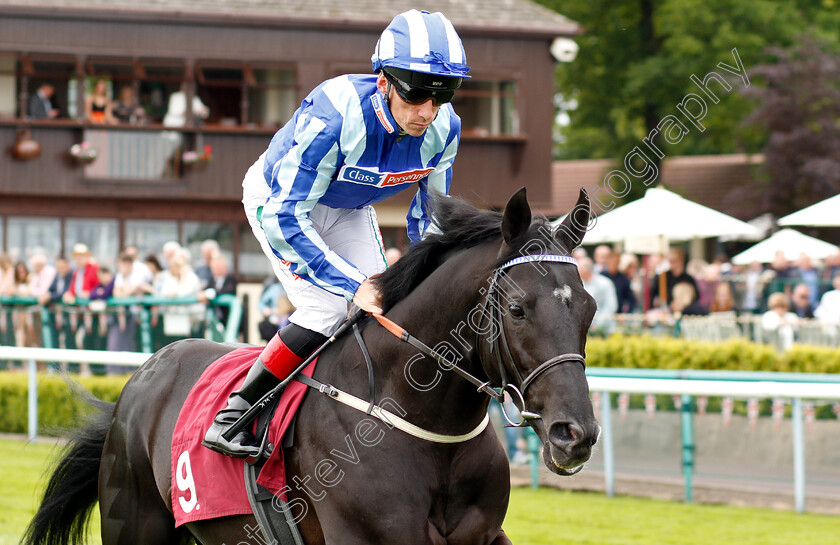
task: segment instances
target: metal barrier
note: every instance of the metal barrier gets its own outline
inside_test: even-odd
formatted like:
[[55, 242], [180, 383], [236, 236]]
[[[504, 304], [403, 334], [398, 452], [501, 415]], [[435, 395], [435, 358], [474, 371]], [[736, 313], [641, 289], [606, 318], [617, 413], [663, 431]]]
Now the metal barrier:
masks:
[[[609, 497], [615, 493], [615, 473], [610, 393], [671, 394], [682, 394], [682, 438], [683, 468], [685, 479], [685, 501], [691, 502], [694, 447], [692, 396], [726, 396], [767, 398], [792, 398], [794, 482], [795, 505], [797, 512], [805, 512], [805, 461], [802, 399], [840, 400], [840, 379], [839, 375], [733, 371], [653, 370], [589, 367], [587, 373], [590, 391], [608, 394], [601, 396], [601, 443], [604, 455], [606, 490]], [[36, 361], [82, 362], [132, 366], [139, 366], [148, 359], [148, 354], [139, 353], [10, 347], [4, 347], [0, 353], [0, 360], [24, 360], [29, 362], [28, 405], [28, 434], [30, 439], [37, 437], [37, 378]], [[528, 441], [532, 452], [532, 483], [536, 487], [539, 458], [536, 454], [539, 444], [532, 436]]]
[[692, 477], [694, 464], [693, 401], [692, 396], [724, 396], [758, 398], [792, 398], [794, 489], [796, 512], [805, 512], [805, 464], [802, 399], [819, 399], [840, 400], [840, 376], [827, 374], [724, 371], [653, 370], [589, 367], [586, 372], [591, 391], [605, 393], [601, 397], [601, 441], [604, 452], [605, 477], [607, 494], [613, 496], [615, 488], [615, 472], [612, 433], [610, 393], [665, 394], [682, 395], [682, 436], [683, 470], [685, 478], [685, 500], [690, 503], [692, 492]]
[[[9, 329], [14, 327], [12, 317], [15, 313], [39, 315], [41, 324], [41, 345], [47, 348], [59, 348], [58, 336], [70, 336], [69, 323], [83, 321], [91, 331], [97, 329], [111, 313], [124, 315], [129, 319], [138, 319], [138, 347], [141, 352], [152, 353], [159, 342], [155, 342], [152, 322], [172, 316], [200, 323], [201, 336], [220, 342], [236, 342], [243, 313], [242, 304], [234, 294], [221, 294], [210, 300], [206, 306], [194, 297], [171, 298], [155, 296], [112, 298], [99, 302], [80, 299], [73, 305], [58, 303], [43, 307], [37, 299], [28, 297], [0, 297], [0, 318], [6, 321], [6, 336], [0, 339], [0, 345], [14, 345], [14, 334], [8, 335]], [[226, 308], [228, 314], [226, 324], [222, 325], [216, 312], [216, 308]], [[76, 348], [76, 341], [73, 337], [70, 348]], [[188, 332], [183, 337], [190, 336]]]

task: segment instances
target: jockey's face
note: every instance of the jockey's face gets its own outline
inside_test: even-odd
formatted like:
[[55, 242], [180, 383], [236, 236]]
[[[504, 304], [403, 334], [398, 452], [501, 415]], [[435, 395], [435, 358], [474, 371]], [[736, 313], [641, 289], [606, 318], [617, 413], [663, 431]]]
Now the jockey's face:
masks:
[[377, 89], [384, 94], [389, 93], [387, 97], [390, 111], [395, 120], [404, 133], [415, 137], [422, 136], [428, 127], [434, 120], [440, 107], [432, 98], [421, 104], [417, 105], [410, 104], [404, 101], [393, 88], [389, 88], [387, 80], [381, 72], [377, 79]]

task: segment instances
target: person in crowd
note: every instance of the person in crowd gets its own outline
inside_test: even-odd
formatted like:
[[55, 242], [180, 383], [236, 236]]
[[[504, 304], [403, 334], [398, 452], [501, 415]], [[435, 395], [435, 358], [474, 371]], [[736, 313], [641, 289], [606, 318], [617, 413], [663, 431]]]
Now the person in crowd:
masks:
[[670, 308], [674, 317], [678, 319], [682, 316], [704, 316], [709, 314], [709, 310], [698, 302], [695, 286], [688, 282], [679, 282], [673, 287]]
[[122, 123], [137, 124], [142, 123], [145, 119], [145, 110], [135, 102], [134, 91], [130, 85], [124, 85], [120, 90], [117, 100], [113, 102], [112, 107], [113, 116], [118, 122]]
[[14, 266], [14, 282], [15, 286], [14, 290], [14, 294], [19, 297], [27, 297], [30, 295], [29, 288], [31, 277], [27, 266], [24, 261], [17, 261]]
[[15, 275], [15, 269], [13, 260], [6, 254], [0, 254], [0, 296], [6, 296], [11, 297], [16, 294]]
[[157, 294], [161, 293], [161, 289], [160, 285], [163, 278], [163, 268], [157, 257], [154, 253], [149, 253], [144, 259], [143, 263], [149, 270], [149, 280], [140, 284], [141, 290], [147, 294]]
[[837, 272], [831, 279], [833, 289], [825, 293], [822, 297], [819, 305], [814, 312], [814, 316], [822, 322], [829, 324], [840, 324], [840, 272]]
[[347, 315], [350, 301], [366, 312], [382, 312], [380, 291], [372, 277], [387, 266], [372, 204], [411, 186], [419, 188], [407, 217], [407, 232], [413, 244], [422, 239], [431, 223], [427, 210], [431, 192], [448, 194], [462, 125], [450, 102], [469, 70], [461, 43], [450, 21], [443, 14], [412, 10], [396, 16], [382, 34], [371, 59], [374, 74], [348, 74], [328, 80], [313, 90], [245, 175], [243, 182], [243, 201], [251, 228], [296, 308], [289, 325], [277, 334], [256, 360], [242, 386], [232, 394], [205, 435], [203, 445], [223, 454], [244, 457], [259, 451], [253, 435], [244, 430], [229, 442], [221, 435], [263, 394], [283, 379], [334, 332]]
[[690, 284], [694, 289], [695, 294], [698, 293], [697, 285], [695, 279], [685, 271], [685, 253], [680, 247], [673, 247], [669, 250], [667, 262], [669, 268], [666, 272], [662, 272], [652, 279], [650, 286], [649, 305], [652, 308], [662, 305], [670, 305], [673, 299], [673, 289], [676, 284], [683, 282]]
[[581, 258], [588, 257], [588, 254], [586, 249], [581, 246], [579, 246], [572, 251], [572, 255], [576, 260], [580, 260]]
[[135, 286], [151, 285], [153, 280], [153, 273], [147, 264], [139, 259], [139, 249], [134, 245], [129, 245], [124, 248], [122, 253], [132, 259], [132, 266], [128, 283]]
[[719, 282], [715, 287], [713, 299], [709, 308], [709, 312], [713, 314], [726, 313], [736, 313], [735, 302], [731, 284], [727, 282]]
[[213, 281], [213, 274], [211, 270], [211, 264], [214, 258], [220, 254], [220, 248], [218, 242], [209, 238], [201, 243], [200, 250], [202, 261], [202, 265], [196, 268], [195, 272], [201, 281], [202, 285], [202, 289], [206, 289], [210, 288]]
[[[108, 318], [107, 351], [136, 351], [137, 347], [135, 338], [137, 330], [137, 309], [133, 307], [116, 306]], [[114, 278], [112, 294], [114, 298], [122, 298], [143, 295], [142, 284], [133, 284], [135, 260], [134, 256], [125, 249], [119, 256], [117, 263], [117, 273]], [[115, 374], [128, 372], [129, 368], [113, 365], [106, 367], [108, 374]]]
[[270, 282], [264, 283], [264, 287], [260, 298], [258, 302], [258, 308], [261, 314], [264, 318], [270, 315], [274, 312], [279, 297], [287, 295], [283, 286], [275, 276], [269, 278]]
[[593, 269], [595, 274], [600, 274], [607, 269], [608, 264], [614, 252], [610, 246], [606, 245], [598, 245], [593, 252]]
[[56, 275], [56, 268], [48, 264], [46, 255], [43, 252], [37, 251], [30, 257], [30, 263], [32, 270], [29, 287], [29, 295], [40, 301], [45, 294], [48, 294], [50, 287], [55, 279]]
[[[229, 270], [229, 264], [227, 258], [220, 253], [216, 253], [212, 256], [210, 265], [211, 279], [207, 287], [198, 293], [198, 300], [206, 304], [219, 295], [226, 294], [236, 295], [237, 285], [236, 277]], [[222, 325], [227, 325], [230, 307], [222, 306], [217, 306], [215, 310], [217, 317]]]
[[585, 289], [596, 301], [596, 312], [589, 330], [591, 334], [600, 335], [608, 335], [614, 332], [616, 328], [616, 319], [615, 315], [618, 309], [618, 305], [615, 287], [610, 279], [600, 274], [594, 274], [594, 264], [590, 258], [583, 258], [578, 260], [578, 269]]
[[763, 303], [762, 295], [764, 291], [765, 286], [770, 279], [768, 273], [772, 274], [772, 272], [766, 272], [760, 262], [754, 261], [748, 267], [744, 273], [744, 289], [743, 298], [741, 304], [741, 310], [746, 313], [758, 314], [761, 311]]
[[392, 247], [385, 251], [385, 259], [388, 266], [389, 267], [395, 264], [402, 256], [402, 252], [397, 248]]
[[720, 264], [714, 262], [708, 263], [701, 259], [691, 259], [686, 268], [688, 274], [695, 278], [697, 289], [697, 299], [700, 304], [708, 308], [711, 304], [714, 297], [714, 291], [717, 285], [721, 280]]
[[55, 262], [55, 273], [54, 278], [49, 287], [46, 293], [40, 296], [39, 301], [42, 305], [46, 305], [60, 301], [65, 293], [69, 288], [71, 284], [74, 272], [68, 259], [63, 256], [59, 256]]
[[629, 279], [633, 299], [632, 310], [629, 312], [636, 312], [640, 310], [640, 302], [643, 301], [644, 280], [640, 272], [639, 260], [637, 256], [631, 253], [625, 253], [621, 255], [619, 263], [619, 271]]
[[261, 338], [267, 342], [271, 340], [278, 331], [290, 323], [289, 318], [295, 309], [286, 295], [283, 293], [276, 298], [274, 306], [265, 313], [262, 321], [258, 324], [258, 328]]
[[60, 115], [59, 109], [55, 108], [52, 100], [55, 93], [55, 87], [47, 83], [42, 83], [38, 88], [36, 92], [30, 95], [27, 107], [27, 116], [34, 119], [54, 119]]
[[179, 253], [183, 251], [182, 245], [176, 241], [169, 241], [164, 244], [162, 248], [163, 258], [163, 264], [164, 269], [169, 269], [170, 263], [174, 256]]
[[814, 267], [812, 260], [807, 254], [802, 253], [799, 258], [797, 265], [793, 272], [792, 277], [798, 279], [800, 283], [804, 284], [808, 287], [809, 293], [809, 301], [812, 309], [817, 306], [819, 301], [820, 289], [820, 276], [818, 272]]
[[796, 332], [799, 322], [799, 317], [795, 314], [789, 311], [789, 299], [787, 295], [781, 292], [777, 292], [770, 295], [768, 302], [768, 306], [769, 310], [762, 315], [762, 328], [767, 334], [775, 335], [779, 345], [783, 349], [788, 349], [792, 347], [794, 342]]
[[88, 123], [103, 124], [114, 124], [115, 120], [112, 113], [112, 104], [108, 94], [108, 89], [107, 82], [103, 79], [97, 79], [94, 85], [92, 92], [85, 97], [85, 118]]
[[92, 289], [90, 296], [90, 300], [106, 300], [112, 297], [114, 287], [115, 275], [108, 267], [100, 267], [97, 273], [98, 282], [97, 286]]
[[833, 279], [840, 271], [840, 252], [837, 252], [826, 257], [824, 261], [823, 280], [827, 283], [831, 283]]
[[[186, 126], [187, 109], [187, 101], [186, 84], [182, 84], [180, 90], [175, 92], [170, 95], [168, 103], [167, 111], [163, 120], [163, 125], [167, 127], [182, 127]], [[210, 113], [209, 109], [196, 94], [192, 101], [192, 111], [194, 119], [198, 122], [207, 118]]]
[[70, 285], [63, 295], [62, 300], [67, 304], [74, 304], [77, 298], [89, 298], [92, 291], [98, 284], [98, 272], [99, 266], [92, 258], [92, 254], [86, 245], [82, 243], [75, 244], [71, 254], [76, 266], [71, 280]]
[[[184, 251], [178, 251], [171, 258], [169, 262], [169, 268], [161, 273], [161, 279], [159, 285], [159, 291], [155, 294], [167, 298], [180, 298], [197, 297], [201, 289], [200, 281], [190, 265], [189, 259]], [[181, 337], [196, 334], [203, 320], [205, 305], [198, 303], [187, 305], [168, 305], [163, 309], [164, 333], [168, 336], [174, 336]]]
[[811, 289], [806, 283], [802, 283], [795, 285], [791, 298], [792, 303], [790, 306], [790, 310], [800, 318], [807, 319], [814, 318], [814, 308], [811, 302]]
[[618, 253], [610, 251], [609, 257], [601, 274], [611, 280], [615, 288], [619, 313], [631, 313], [635, 311], [636, 303], [635, 295], [632, 290], [630, 280], [624, 273], [620, 271], [620, 263], [621, 257]]

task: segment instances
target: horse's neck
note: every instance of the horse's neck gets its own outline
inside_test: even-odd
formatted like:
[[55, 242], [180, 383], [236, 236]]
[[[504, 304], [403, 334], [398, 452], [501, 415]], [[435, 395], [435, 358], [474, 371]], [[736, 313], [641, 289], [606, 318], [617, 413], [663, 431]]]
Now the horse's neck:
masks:
[[[491, 262], [498, 251], [497, 247], [488, 245], [460, 252], [445, 262], [402, 301], [389, 311], [388, 316], [415, 337], [451, 361], [454, 357], [458, 366], [482, 380], [486, 378], [478, 356], [477, 337], [474, 326], [470, 325], [471, 312], [478, 312], [483, 299], [480, 290], [487, 285], [483, 274], [476, 274], [477, 270], [487, 269], [481, 264]], [[479, 423], [486, 413], [488, 397], [476, 391], [476, 387], [453, 371], [443, 369], [429, 357], [419, 357], [417, 349], [397, 339], [374, 323], [368, 336], [371, 340], [370, 348], [378, 373], [386, 377], [380, 394], [393, 398], [404, 408], [414, 423], [440, 433], [464, 433]], [[422, 373], [427, 379], [422, 385], [410, 378], [411, 374]]]

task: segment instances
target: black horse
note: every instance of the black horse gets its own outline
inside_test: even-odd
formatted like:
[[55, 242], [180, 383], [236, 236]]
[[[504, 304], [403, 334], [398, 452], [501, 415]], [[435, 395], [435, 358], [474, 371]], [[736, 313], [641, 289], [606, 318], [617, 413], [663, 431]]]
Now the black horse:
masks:
[[[509, 376], [514, 397], [523, 389], [527, 420], [543, 442], [543, 461], [556, 474], [572, 475], [588, 459], [599, 432], [590, 401], [583, 360], [587, 330], [596, 308], [571, 260], [563, 257], [582, 240], [589, 218], [589, 201], [583, 190], [573, 213], [554, 231], [543, 217], [533, 218], [523, 189], [512, 196], [503, 213], [480, 211], [457, 199], [438, 199], [434, 214], [441, 233], [430, 235], [379, 279], [386, 316], [467, 372], [497, 387]], [[261, 543], [253, 516], [228, 516], [175, 527], [171, 503], [171, 438], [182, 404], [206, 366], [235, 347], [201, 340], [185, 340], [169, 345], [152, 356], [128, 382], [116, 404], [101, 404], [99, 413], [70, 444], [48, 484], [43, 501], [24, 538], [25, 545], [81, 544], [91, 510], [99, 500], [103, 545], [161, 545], [196, 540], [203, 544]], [[501, 528], [509, 500], [509, 466], [503, 449], [491, 426], [469, 441], [442, 445], [382, 426], [376, 446], [358, 447], [353, 461], [341, 465], [342, 482], [327, 489], [314, 481], [288, 495], [307, 511], [298, 525], [306, 544], [360, 544], [501, 545], [511, 543]], [[359, 324], [373, 360], [377, 400], [389, 398], [401, 407], [412, 424], [439, 434], [460, 435], [478, 428], [486, 416], [490, 397], [459, 375], [425, 357], [368, 317]], [[345, 444], [365, 414], [311, 391], [300, 407], [294, 445], [285, 455], [288, 478], [316, 475], [316, 465]], [[368, 370], [359, 345], [349, 334], [323, 353], [314, 378], [368, 400]]]

